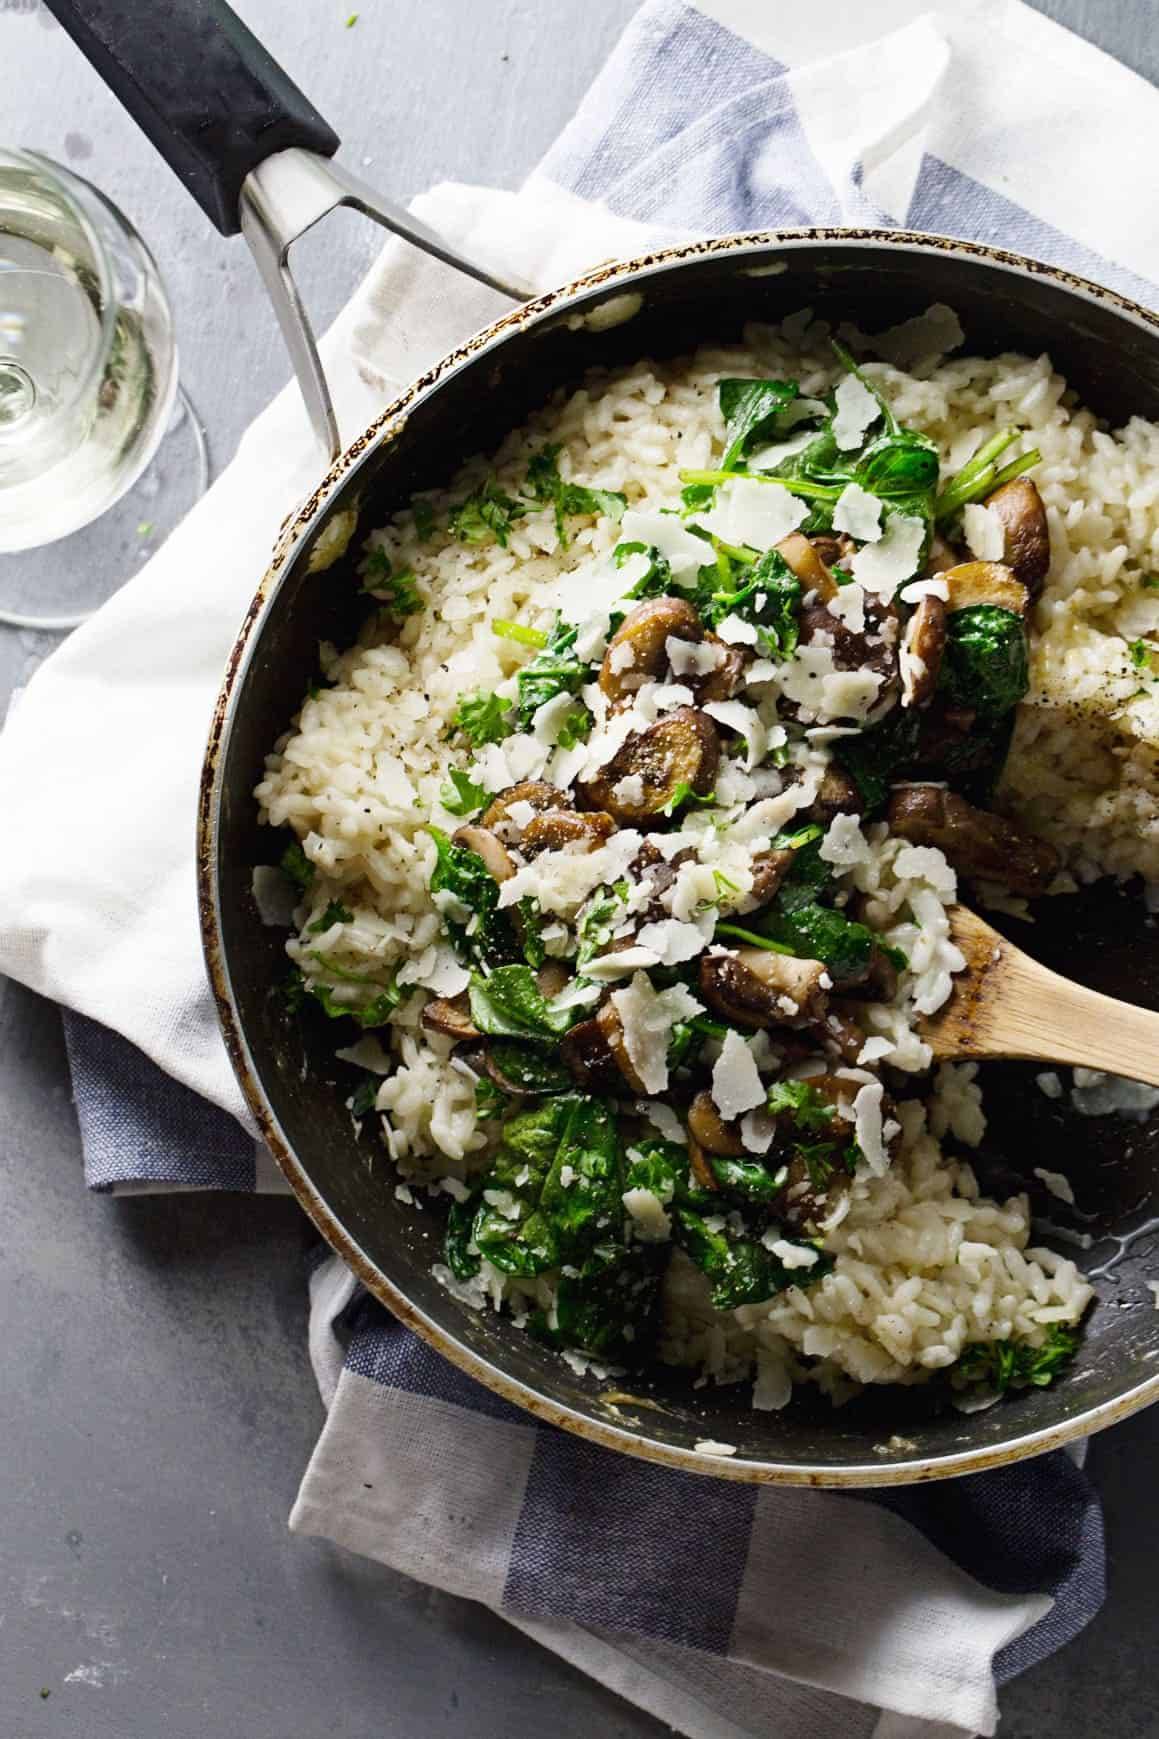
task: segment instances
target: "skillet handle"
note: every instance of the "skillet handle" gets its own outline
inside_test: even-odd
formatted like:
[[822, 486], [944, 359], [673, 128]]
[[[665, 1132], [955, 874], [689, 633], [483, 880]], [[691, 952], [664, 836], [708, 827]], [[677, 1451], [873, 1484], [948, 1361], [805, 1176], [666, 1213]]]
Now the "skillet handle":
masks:
[[270, 155], [293, 146], [330, 158], [338, 148], [340, 138], [223, 0], [46, 0], [50, 10], [129, 111], [222, 235], [238, 233], [240, 193], [247, 176]]

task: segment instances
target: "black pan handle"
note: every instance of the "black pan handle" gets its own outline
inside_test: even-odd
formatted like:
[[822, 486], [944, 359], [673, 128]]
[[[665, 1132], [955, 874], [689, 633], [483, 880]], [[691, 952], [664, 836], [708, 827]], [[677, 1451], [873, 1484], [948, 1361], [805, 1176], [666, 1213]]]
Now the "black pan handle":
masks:
[[340, 138], [223, 0], [46, 0], [48, 7], [151, 140], [220, 232], [228, 236], [239, 231], [239, 201], [245, 177], [269, 156], [295, 145], [327, 158], [336, 152]]

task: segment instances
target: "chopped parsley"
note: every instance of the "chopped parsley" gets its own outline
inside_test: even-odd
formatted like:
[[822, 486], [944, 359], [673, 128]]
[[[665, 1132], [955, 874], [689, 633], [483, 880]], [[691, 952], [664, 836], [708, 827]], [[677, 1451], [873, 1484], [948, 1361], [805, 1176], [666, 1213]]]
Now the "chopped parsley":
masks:
[[783, 1080], [774, 1083], [769, 1089], [767, 1103], [770, 1114], [786, 1113], [798, 1128], [806, 1130], [821, 1130], [828, 1126], [835, 1114], [835, 1107], [822, 1097], [819, 1091], [808, 1080]]
[[412, 501], [411, 509], [416, 535], [420, 542], [425, 542], [432, 534], [435, 528], [435, 513], [429, 501], [421, 497], [417, 497]]
[[1078, 1329], [1055, 1324], [1049, 1328], [1044, 1345], [1033, 1347], [1023, 1342], [1003, 1341], [970, 1343], [964, 1350], [954, 1368], [971, 1382], [984, 1383], [999, 1394], [1029, 1386], [1047, 1387], [1077, 1350], [1080, 1338]]
[[352, 1095], [348, 1103], [348, 1107], [353, 1116], [360, 1118], [372, 1111], [375, 1107], [379, 1085], [379, 1080], [375, 1075], [367, 1074]]
[[1149, 668], [1151, 656], [1154, 650], [1151, 644], [1141, 638], [1130, 642], [1128, 648], [1131, 663], [1134, 668]]
[[567, 713], [560, 724], [557, 739], [557, 746], [563, 749], [570, 749], [587, 740], [590, 735], [594, 720], [590, 711], [582, 704]]
[[447, 529], [463, 542], [470, 544], [482, 543], [492, 539], [505, 548], [514, 522], [527, 514], [526, 504], [506, 494], [491, 478], [451, 509]]
[[336, 924], [347, 924], [353, 922], [353, 913], [337, 901], [331, 901], [320, 918], [311, 923], [307, 928], [307, 934], [321, 934]]
[[287, 847], [279, 861], [281, 870], [300, 892], [305, 892], [312, 884], [317, 868], [306, 856], [300, 843], [296, 840]]
[[460, 695], [452, 720], [452, 729], [462, 735], [476, 748], [502, 741], [513, 733], [514, 726], [510, 719], [508, 706], [497, 694], [480, 691], [473, 695]]
[[366, 560], [364, 592], [375, 597], [391, 615], [401, 618], [417, 613], [424, 608], [424, 601], [418, 590], [413, 570], [407, 567], [394, 571], [391, 562], [382, 550], [375, 548]]
[[1141, 577], [1141, 589], [1152, 591], [1159, 591], [1159, 574], [1150, 573]]
[[533, 456], [529, 462], [525, 487], [532, 502], [553, 504], [557, 533], [563, 548], [569, 544], [565, 521], [567, 516], [606, 515], [618, 522], [627, 504], [624, 493], [590, 487], [566, 481], [561, 477], [558, 466], [558, 455], [562, 449], [560, 444], [548, 444]]

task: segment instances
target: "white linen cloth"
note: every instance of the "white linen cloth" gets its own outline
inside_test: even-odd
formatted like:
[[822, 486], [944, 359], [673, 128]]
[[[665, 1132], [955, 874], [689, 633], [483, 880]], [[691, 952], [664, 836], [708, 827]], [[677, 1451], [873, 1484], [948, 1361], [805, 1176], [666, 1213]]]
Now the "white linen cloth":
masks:
[[[1159, 136], [1159, 98], [1147, 84], [1014, 0], [969, 0], [926, 8], [909, 0], [832, 0], [823, 8], [766, 7], [757, 0], [706, 0], [703, 9], [647, 5], [544, 164], [518, 195], [447, 185], [415, 201], [415, 210], [461, 248], [544, 288], [603, 260], [681, 236], [776, 224], [881, 220], [995, 240], [1074, 267], [1148, 301], [1159, 278], [1159, 216], [1145, 179]], [[934, 1739], [995, 1729], [991, 1658], [1005, 1650], [1006, 1671], [1067, 1636], [1089, 1615], [1095, 1592], [1051, 1571], [1019, 1588], [983, 1574], [899, 1497], [872, 1506], [829, 1495], [765, 1491], [753, 1497], [741, 1582], [723, 1646], [707, 1653], [610, 1608], [603, 1623], [579, 1598], [573, 1611], [511, 1594], [530, 1499], [500, 1515], [484, 1472], [498, 1453], [532, 1475], [549, 1437], [520, 1417], [498, 1419], [424, 1362], [434, 1357], [383, 1322], [362, 1321], [344, 1362], [334, 1333], [349, 1302], [350, 1281], [332, 1261], [314, 1277], [311, 1345], [330, 1417], [295, 1510], [294, 1524], [494, 1605], [541, 1640], [693, 1736], [794, 1732]], [[174, 1080], [246, 1123], [204, 983], [194, 895], [192, 820], [203, 745], [224, 661], [282, 520], [315, 483], [320, 462], [293, 386], [255, 421], [221, 479], [147, 567], [48, 660], [15, 703], [0, 739], [0, 969], [126, 1037]], [[393, 242], [322, 344], [343, 431], [352, 436], [420, 369], [507, 304]], [[473, 1443], [477, 1513], [487, 1524], [473, 1554], [433, 1522], [448, 1454], [438, 1452], [439, 1427]], [[822, 1564], [828, 1546], [833, 1624], [826, 1637], [792, 1624], [785, 1565]], [[1060, 1457], [1017, 1474], [1016, 1503], [1062, 1504]], [[360, 1496], [371, 1466], [390, 1497], [375, 1506]], [[1075, 1528], [1090, 1526], [1090, 1504], [1074, 1497]], [[960, 1508], [958, 1487], [945, 1489], [938, 1516]], [[735, 85], [713, 86], [722, 65]]]

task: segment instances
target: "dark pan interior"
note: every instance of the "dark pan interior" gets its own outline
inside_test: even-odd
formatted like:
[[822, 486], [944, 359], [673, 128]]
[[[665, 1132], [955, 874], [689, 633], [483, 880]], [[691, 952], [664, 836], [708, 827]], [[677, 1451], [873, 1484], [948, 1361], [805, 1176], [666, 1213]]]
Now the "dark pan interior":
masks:
[[[251, 636], [249, 659], [236, 686], [223, 752], [217, 859], [222, 947], [234, 1000], [260, 1087], [305, 1177], [364, 1257], [449, 1337], [536, 1394], [589, 1419], [686, 1451], [703, 1437], [726, 1440], [751, 1462], [815, 1468], [830, 1478], [852, 1465], [903, 1466], [1001, 1446], [1120, 1400], [1157, 1371], [1159, 1318], [1146, 1285], [1159, 1239], [1145, 1229], [1153, 1207], [1157, 1131], [1115, 1118], [1084, 1119], [1037, 1091], [1033, 1066], [993, 1065], [986, 1070], [990, 1133], [980, 1171], [993, 1188], [1031, 1187], [1038, 1210], [1055, 1225], [1095, 1240], [1075, 1258], [1098, 1273], [1100, 1299], [1075, 1368], [1060, 1382], [967, 1418], [947, 1407], [934, 1389], [873, 1393], [839, 1410], [807, 1394], [776, 1415], [749, 1411], [747, 1388], [692, 1391], [682, 1379], [622, 1380], [647, 1406], [601, 1402], [599, 1381], [581, 1377], [494, 1314], [477, 1315], [452, 1300], [429, 1274], [440, 1241], [437, 1211], [414, 1212], [395, 1201], [393, 1168], [370, 1133], [356, 1134], [342, 1101], [352, 1086], [335, 1060], [336, 1028], [324, 1018], [288, 1019], [274, 988], [285, 977], [283, 935], [259, 924], [251, 894], [252, 867], [275, 860], [285, 840], [257, 826], [251, 795], [268, 748], [286, 726], [316, 669], [318, 640], [347, 641], [360, 618], [352, 556], [311, 574], [309, 537], [290, 561]], [[652, 267], [634, 283], [644, 302], [636, 317], [602, 331], [575, 321], [576, 302], [515, 327], [502, 343], [463, 362], [410, 407], [399, 434], [372, 447], [346, 478], [334, 507], [358, 506], [359, 535], [385, 520], [417, 488], [445, 483], [466, 455], [490, 446], [560, 385], [573, 385], [589, 367], [679, 353], [709, 339], [735, 338], [748, 319], [775, 320], [808, 304], [829, 319], [879, 330], [942, 300], [958, 311], [972, 351], [1047, 350], [1088, 403], [1114, 426], [1134, 413], [1159, 419], [1159, 338], [1108, 302], [1082, 299], [1042, 270], [1016, 274], [962, 250], [902, 247], [846, 237], [764, 254], [713, 251]], [[1042, 908], [1035, 926], [1010, 926], [1028, 951], [1102, 990], [1159, 1008], [1159, 947], [1140, 900], [1105, 887]], [[1035, 1165], [1066, 1171], [1076, 1183], [1077, 1211], [1045, 1195], [1030, 1173]], [[624, 292], [622, 281], [589, 290], [580, 308]], [[753, 276], [752, 268], [775, 262], [785, 270]]]

